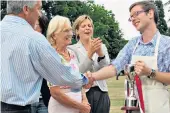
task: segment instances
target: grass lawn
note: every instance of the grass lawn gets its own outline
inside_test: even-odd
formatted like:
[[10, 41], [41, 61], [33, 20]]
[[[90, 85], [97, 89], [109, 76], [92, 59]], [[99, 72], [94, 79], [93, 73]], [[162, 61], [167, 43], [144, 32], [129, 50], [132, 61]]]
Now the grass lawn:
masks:
[[[117, 81], [115, 77], [107, 80], [107, 82], [109, 90], [109, 95], [111, 100], [111, 104], [110, 113], [123, 113], [125, 112], [120, 110], [120, 109], [124, 104], [124, 81], [125, 77], [121, 77], [123, 76], [119, 77], [119, 81], [118, 79]], [[170, 87], [169, 88], [170, 90]]]

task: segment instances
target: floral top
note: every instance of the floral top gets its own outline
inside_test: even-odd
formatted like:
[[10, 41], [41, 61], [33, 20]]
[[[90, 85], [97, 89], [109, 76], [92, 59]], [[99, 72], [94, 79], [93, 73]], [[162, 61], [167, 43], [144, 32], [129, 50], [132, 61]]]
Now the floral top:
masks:
[[[69, 49], [68, 49], [70, 56], [70, 61], [69, 62], [65, 60], [63, 56], [59, 54], [59, 55], [61, 58], [62, 65], [63, 64], [67, 66], [71, 66], [72, 67], [74, 71], [79, 71], [79, 68], [77, 64], [78, 64], [77, 61], [76, 57], [73, 51]], [[53, 84], [48, 82], [48, 86], [50, 87], [55, 86], [57, 85], [53, 85]], [[68, 86], [60, 86], [60, 88], [66, 88], [70, 86]]]

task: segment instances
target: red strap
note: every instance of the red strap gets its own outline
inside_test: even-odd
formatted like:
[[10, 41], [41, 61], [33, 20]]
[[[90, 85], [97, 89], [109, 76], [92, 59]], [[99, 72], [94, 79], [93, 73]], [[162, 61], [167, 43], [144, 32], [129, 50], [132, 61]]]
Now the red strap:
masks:
[[140, 79], [138, 75], [135, 76], [136, 85], [138, 92], [140, 104], [141, 108], [143, 111], [143, 113], [145, 113], [144, 101], [143, 97], [142, 88], [142, 84]]
[[[129, 96], [129, 82], [127, 80], [126, 86], [127, 84], [127, 90], [126, 88], [127, 92], [127, 96]], [[126, 110], [125, 113], [128, 113], [128, 110]]]

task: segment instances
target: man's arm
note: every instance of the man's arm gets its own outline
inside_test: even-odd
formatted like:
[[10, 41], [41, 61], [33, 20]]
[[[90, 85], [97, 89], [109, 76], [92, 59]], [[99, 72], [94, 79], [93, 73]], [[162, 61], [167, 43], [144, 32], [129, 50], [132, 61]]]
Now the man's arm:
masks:
[[95, 80], [101, 80], [110, 78], [116, 76], [116, 68], [112, 65], [104, 67], [103, 68], [96, 72], [92, 73], [92, 78], [93, 76]]
[[156, 71], [155, 75], [156, 73], [155, 79], [161, 82], [166, 84], [170, 84], [170, 73], [160, 72]]
[[39, 73], [39, 75], [46, 79], [50, 82], [56, 85], [67, 85], [71, 86], [75, 88], [79, 88], [83, 85], [87, 84], [88, 83], [88, 79], [82, 74], [77, 71], [75, 71], [69, 66], [65, 66], [61, 63], [61, 59], [53, 47], [49, 44], [47, 40], [43, 39], [42, 40], [38, 39], [40, 40], [31, 40], [29, 47], [30, 53], [30, 58], [35, 70]]
[[103, 68], [96, 72], [92, 73], [92, 77], [93, 76], [95, 80], [101, 80], [109, 78], [114, 76], [118, 74], [116, 73], [118, 73], [123, 69], [125, 64], [129, 64], [131, 55], [132, 53], [133, 48], [135, 41], [129, 41], [119, 53], [115, 60], [112, 62], [110, 66], [107, 66]]

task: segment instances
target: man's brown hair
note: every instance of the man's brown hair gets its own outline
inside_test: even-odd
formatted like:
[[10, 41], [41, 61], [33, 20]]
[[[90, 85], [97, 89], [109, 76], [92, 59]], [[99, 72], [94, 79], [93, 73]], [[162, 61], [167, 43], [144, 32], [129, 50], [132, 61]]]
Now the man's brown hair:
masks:
[[149, 1], [138, 1], [140, 2], [136, 2], [131, 5], [129, 9], [129, 12], [131, 12], [132, 8], [138, 5], [142, 6], [142, 7], [145, 12], [150, 12], [148, 11], [152, 9], [154, 12], [154, 20], [157, 25], [158, 21], [158, 17], [159, 19], [158, 11], [156, 6], [153, 2]]

